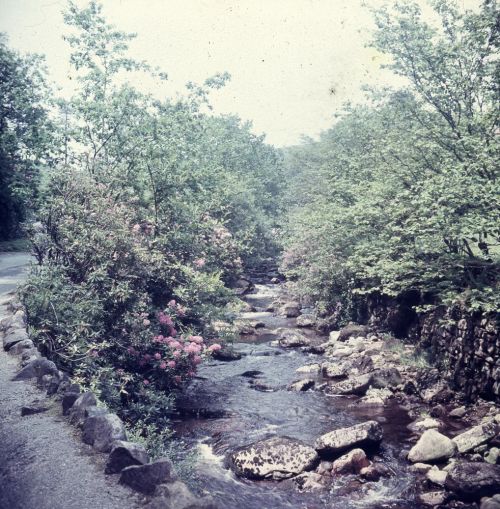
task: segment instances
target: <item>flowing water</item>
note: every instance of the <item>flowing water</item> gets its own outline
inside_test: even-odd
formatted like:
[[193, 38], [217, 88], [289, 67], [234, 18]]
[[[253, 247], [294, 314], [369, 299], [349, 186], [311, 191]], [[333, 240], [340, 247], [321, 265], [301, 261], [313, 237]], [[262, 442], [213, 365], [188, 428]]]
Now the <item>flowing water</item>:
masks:
[[[364, 408], [356, 405], [356, 398], [332, 397], [317, 391], [298, 392], [286, 391], [287, 385], [301, 377], [295, 371], [299, 366], [322, 361], [321, 357], [298, 350], [270, 346], [272, 335], [265, 332], [280, 327], [295, 327], [295, 320], [278, 317], [263, 311], [277, 296], [279, 285], [256, 285], [256, 291], [244, 299], [258, 309], [257, 313], [244, 313], [243, 318], [264, 322], [267, 326], [256, 336], [242, 336], [234, 348], [243, 354], [242, 360], [228, 362], [213, 361], [204, 365], [199, 372], [199, 377], [180, 406], [182, 414], [175, 427], [177, 434], [197, 452], [195, 475], [201, 486], [212, 494], [221, 509], [322, 508], [415, 508], [420, 506], [415, 500], [415, 478], [401, 454], [401, 450], [408, 447], [409, 432], [406, 425], [411, 421], [404, 411], [396, 405], [384, 408]], [[378, 456], [393, 473], [391, 477], [375, 482], [362, 482], [354, 476], [339, 476], [327, 489], [317, 492], [300, 492], [292, 481], [251, 481], [237, 478], [227, 466], [224, 458], [237, 447], [273, 436], [286, 436], [298, 439], [311, 445], [318, 436], [335, 429], [372, 419], [380, 422], [384, 429], [384, 440]], [[326, 340], [308, 332], [310, 336], [320, 342]]]

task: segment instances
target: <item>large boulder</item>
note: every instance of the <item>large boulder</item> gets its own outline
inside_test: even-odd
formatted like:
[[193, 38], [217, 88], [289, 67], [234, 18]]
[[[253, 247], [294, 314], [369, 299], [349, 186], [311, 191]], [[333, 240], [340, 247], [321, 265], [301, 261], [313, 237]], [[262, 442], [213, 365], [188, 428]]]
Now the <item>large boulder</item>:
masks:
[[371, 374], [366, 374], [347, 379], [328, 386], [325, 389], [325, 393], [333, 395], [356, 395], [361, 396], [365, 395], [371, 384]]
[[70, 418], [70, 422], [77, 425], [83, 423], [84, 419], [88, 416], [87, 411], [90, 407], [95, 407], [97, 404], [97, 400], [95, 396], [92, 392], [88, 391], [78, 396], [71, 406], [69, 413]]
[[299, 316], [300, 314], [300, 306], [299, 302], [291, 301], [284, 304], [281, 311], [287, 318], [294, 318]]
[[314, 447], [321, 455], [337, 455], [353, 448], [365, 447], [372, 448], [378, 446], [382, 440], [383, 436], [383, 431], [379, 423], [375, 421], [369, 421], [349, 427], [337, 429], [323, 435], [316, 440]]
[[457, 446], [458, 451], [461, 453], [466, 453], [487, 442], [496, 436], [497, 430], [497, 424], [492, 420], [491, 422], [479, 425], [472, 428], [454, 437], [453, 441]]
[[347, 377], [347, 368], [343, 364], [328, 362], [322, 363], [322, 372], [325, 377], [335, 379], [335, 378], [339, 379]]
[[117, 440], [112, 445], [111, 451], [108, 458], [105, 469], [105, 474], [112, 474], [121, 472], [125, 468], [130, 466], [147, 464], [149, 461], [149, 457], [145, 449], [142, 445], [136, 443], [119, 440]]
[[24, 311], [21, 309], [16, 311], [13, 315], [8, 316], [0, 320], [0, 331], [4, 332], [12, 328], [16, 328], [21, 329], [25, 328], [26, 322], [26, 316]]
[[369, 466], [370, 464], [365, 452], [361, 449], [357, 448], [344, 455], [334, 461], [332, 465], [332, 473], [339, 474], [358, 474], [364, 468]]
[[154, 462], [143, 465], [135, 465], [124, 468], [121, 472], [119, 482], [128, 486], [135, 490], [148, 495], [153, 495], [157, 487], [162, 484], [177, 480], [176, 479], [170, 460], [166, 458], [161, 458]]
[[300, 441], [285, 437], [273, 437], [241, 448], [232, 453], [229, 458], [231, 467], [238, 476], [253, 479], [274, 479], [278, 480], [292, 477], [306, 471], [313, 470], [319, 461], [318, 455], [314, 449]]
[[58, 370], [55, 364], [47, 359], [43, 358], [33, 360], [27, 365], [18, 372], [12, 379], [14, 381], [25, 380], [33, 378], [41, 379], [45, 375], [50, 375], [59, 376]]
[[[16, 355], [20, 355], [25, 351], [34, 349], [34, 344], [31, 339], [23, 339], [23, 340], [16, 343], [12, 346], [10, 347], [9, 352], [11, 354]], [[34, 359], [38, 357], [34, 357], [30, 360], [36, 360]]]
[[115, 414], [106, 414], [104, 415], [99, 415], [86, 418], [83, 424], [82, 437], [83, 442], [93, 446], [97, 450], [101, 452], [110, 452], [113, 442], [117, 440], [126, 441], [126, 434], [124, 425], [120, 418]]
[[279, 329], [274, 333], [278, 335], [279, 346], [287, 348], [292, 348], [306, 346], [310, 346], [310, 340], [305, 336], [301, 333], [293, 329]]
[[448, 459], [454, 455], [456, 451], [456, 445], [452, 440], [434, 429], [430, 429], [425, 431], [413, 448], [409, 451], [408, 458], [412, 463], [419, 463], [436, 462]]
[[9, 351], [18, 343], [24, 341], [29, 340], [29, 336], [24, 328], [17, 328], [10, 331], [4, 335], [3, 340], [3, 347], [5, 351]]
[[315, 323], [315, 319], [314, 315], [310, 314], [305, 314], [298, 316], [296, 320], [296, 326], [299, 327], [305, 328], [309, 327], [313, 327]]
[[366, 336], [368, 333], [368, 327], [363, 325], [354, 324], [350, 324], [340, 330], [338, 337], [338, 341], [346, 341], [352, 337]]
[[500, 465], [493, 465], [486, 463], [464, 462], [458, 462], [449, 470], [445, 485], [446, 489], [450, 490], [461, 498], [469, 500], [478, 500], [482, 497], [491, 496], [500, 493]]

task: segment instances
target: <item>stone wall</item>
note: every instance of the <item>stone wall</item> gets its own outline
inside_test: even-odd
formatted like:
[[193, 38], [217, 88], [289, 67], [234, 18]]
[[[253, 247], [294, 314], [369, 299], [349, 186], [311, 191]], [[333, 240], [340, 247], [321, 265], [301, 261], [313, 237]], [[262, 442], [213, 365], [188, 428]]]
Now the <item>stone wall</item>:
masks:
[[360, 311], [360, 320], [374, 327], [391, 332], [398, 337], [407, 339], [416, 344], [419, 349], [428, 353], [430, 361], [445, 373], [455, 389], [462, 390], [469, 399], [479, 396], [487, 399], [500, 401], [500, 313], [483, 314], [477, 311], [473, 312], [459, 307], [449, 308], [439, 306], [431, 311], [416, 313], [414, 306], [421, 303], [418, 294], [408, 294], [395, 299], [375, 294], [368, 298]]

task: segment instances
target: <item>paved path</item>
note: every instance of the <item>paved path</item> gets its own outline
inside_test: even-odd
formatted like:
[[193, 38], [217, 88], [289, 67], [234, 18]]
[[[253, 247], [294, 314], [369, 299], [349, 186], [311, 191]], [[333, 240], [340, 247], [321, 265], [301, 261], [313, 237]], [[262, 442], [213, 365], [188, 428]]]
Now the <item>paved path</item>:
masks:
[[[59, 404], [53, 403], [48, 412], [30, 416], [21, 417], [21, 407], [38, 399], [43, 400], [45, 395], [29, 382], [12, 382], [11, 379], [17, 368], [17, 360], [3, 351], [0, 346], [0, 509], [131, 509], [140, 507], [139, 498], [133, 492], [117, 483], [116, 476], [104, 476], [105, 455], [95, 454], [91, 448], [81, 443], [74, 428], [68, 424], [60, 414]], [[30, 257], [25, 254], [0, 254], [0, 302], [5, 301], [6, 294], [14, 290], [17, 283], [22, 280], [25, 267]], [[0, 303], [0, 318], [6, 314], [6, 306]]]

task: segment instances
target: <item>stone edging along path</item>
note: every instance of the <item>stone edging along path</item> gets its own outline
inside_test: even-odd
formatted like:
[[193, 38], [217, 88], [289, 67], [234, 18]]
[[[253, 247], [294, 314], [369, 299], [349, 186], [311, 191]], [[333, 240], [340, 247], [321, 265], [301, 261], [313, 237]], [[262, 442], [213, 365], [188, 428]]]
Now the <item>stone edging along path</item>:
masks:
[[[87, 494], [88, 488], [83, 485], [88, 481], [89, 473], [80, 471], [77, 464], [72, 481], [74, 488], [64, 500], [50, 500], [50, 492], [42, 501], [43, 494], [37, 492], [36, 509], [103, 508], [134, 508], [145, 505], [151, 509], [216, 509], [210, 497], [197, 498], [175, 475], [172, 463], [165, 457], [152, 462], [142, 444], [128, 442], [124, 424], [116, 414], [111, 413], [100, 403], [92, 392], [82, 392], [79, 386], [72, 383], [68, 375], [58, 370], [53, 362], [41, 356], [26, 331], [26, 316], [21, 304], [15, 301], [15, 294], [9, 294], [0, 300], [0, 331], [4, 350], [9, 354], [1, 353], [0, 366], [8, 375], [3, 383], [2, 393], [6, 392], [7, 385], [18, 387], [18, 382], [35, 380], [37, 388], [30, 384], [22, 384], [31, 397], [41, 395], [41, 399], [20, 406], [17, 401], [17, 417], [46, 415], [54, 423], [48, 433], [55, 433], [59, 436], [44, 436], [44, 446], [51, 449], [60, 440], [59, 429], [62, 435], [69, 434], [61, 421], [61, 414], [81, 432], [77, 433], [95, 463], [99, 463], [103, 470], [100, 475], [87, 459], [85, 467], [93, 467], [90, 482], [95, 482], [95, 476], [109, 493], [98, 493], [93, 501]], [[35, 507], [34, 502], [17, 500], [23, 495], [15, 493], [23, 483], [12, 471], [18, 469], [16, 458], [5, 455], [0, 460], [0, 506], [9, 504], [10, 509]], [[0, 450], [3, 446], [1, 439], [9, 432], [7, 419], [3, 426], [2, 404], [0, 408]], [[53, 469], [62, 475], [66, 467], [68, 458], [60, 457], [60, 466], [52, 464]], [[17, 359], [21, 368], [11, 377], [13, 369]], [[82, 459], [75, 441], [73, 455]], [[109, 480], [118, 478], [118, 482], [108, 487]], [[13, 393], [18, 392], [18, 388], [13, 388]], [[97, 487], [90, 486], [94, 493]], [[46, 468], [42, 462], [40, 469]]]

